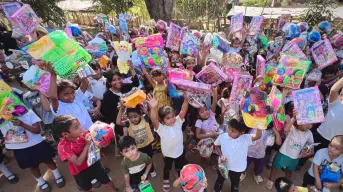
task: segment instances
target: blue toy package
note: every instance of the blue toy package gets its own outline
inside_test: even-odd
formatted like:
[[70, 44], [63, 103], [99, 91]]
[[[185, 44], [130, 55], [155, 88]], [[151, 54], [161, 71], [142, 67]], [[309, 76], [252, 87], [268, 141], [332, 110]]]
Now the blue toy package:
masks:
[[332, 166], [324, 165], [322, 167], [322, 171], [320, 175], [321, 182], [324, 183], [326, 182], [331, 183], [335, 183], [339, 182], [341, 175], [339, 174], [341, 174], [339, 170], [340, 170], [338, 166], [333, 164], [330, 165]]
[[229, 52], [229, 48], [228, 43], [219, 36], [217, 35], [216, 34], [213, 38], [212, 42], [213, 46], [214, 47], [218, 49], [220, 51], [224, 53], [228, 53]]

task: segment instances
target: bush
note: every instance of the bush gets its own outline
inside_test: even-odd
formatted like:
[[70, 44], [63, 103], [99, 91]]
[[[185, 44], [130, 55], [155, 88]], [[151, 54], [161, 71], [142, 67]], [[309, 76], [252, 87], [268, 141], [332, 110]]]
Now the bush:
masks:
[[243, 5], [246, 6], [270, 6], [272, 2], [272, 0], [243, 0]]

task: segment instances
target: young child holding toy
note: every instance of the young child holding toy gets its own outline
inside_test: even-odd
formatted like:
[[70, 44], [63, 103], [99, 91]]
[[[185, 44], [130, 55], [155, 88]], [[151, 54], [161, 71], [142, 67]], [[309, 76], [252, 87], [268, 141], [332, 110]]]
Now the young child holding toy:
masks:
[[169, 173], [171, 169], [174, 161], [176, 170], [179, 174], [182, 168], [186, 163], [184, 150], [183, 139], [182, 125], [185, 119], [186, 114], [188, 109], [188, 98], [185, 93], [184, 100], [180, 113], [176, 116], [173, 108], [169, 106], [165, 106], [161, 108], [157, 112], [158, 101], [149, 94], [147, 97], [148, 104], [150, 108], [150, 117], [155, 130], [159, 135], [161, 139], [161, 147], [164, 158], [163, 183], [163, 191], [170, 191]]

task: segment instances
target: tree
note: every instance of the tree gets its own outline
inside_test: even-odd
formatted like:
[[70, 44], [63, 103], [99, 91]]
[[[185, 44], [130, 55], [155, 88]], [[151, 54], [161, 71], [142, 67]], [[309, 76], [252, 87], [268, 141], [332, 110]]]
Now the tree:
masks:
[[314, 26], [318, 24], [319, 22], [327, 20], [327, 21], [332, 22], [334, 18], [332, 11], [332, 9], [334, 9], [337, 2], [338, 1], [332, 0], [312, 0], [310, 4], [310, 8], [306, 11], [307, 12], [300, 17], [301, 21], [307, 22], [310, 26]]
[[106, 14], [106, 15], [112, 12], [113, 10], [116, 14], [123, 13], [124, 13], [130, 8], [134, 5], [134, 1], [130, 0], [93, 0], [93, 4], [94, 3], [99, 6], [98, 7], [99, 12]]
[[173, 10], [175, 6], [176, 0], [145, 0], [146, 6], [148, 11], [151, 18], [152, 19], [158, 20], [161, 19], [165, 21], [169, 21], [173, 18], [172, 17]]

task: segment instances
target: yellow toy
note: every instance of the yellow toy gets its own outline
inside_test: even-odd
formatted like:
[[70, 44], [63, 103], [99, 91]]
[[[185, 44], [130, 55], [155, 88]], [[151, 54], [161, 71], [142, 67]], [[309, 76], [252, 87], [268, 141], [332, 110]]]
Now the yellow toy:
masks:
[[0, 93], [5, 92], [11, 92], [12, 91], [11, 87], [8, 86], [4, 81], [0, 80]]
[[103, 55], [100, 59], [98, 63], [99, 63], [99, 64], [102, 69], [106, 69], [107, 66], [109, 62], [109, 58], [105, 55]]
[[123, 74], [127, 74], [130, 69], [129, 65], [127, 63], [130, 58], [130, 57], [132, 53], [132, 44], [125, 41], [115, 41], [114, 44], [114, 48], [118, 56], [117, 65], [120, 73]]
[[124, 95], [122, 99], [123, 105], [129, 108], [135, 108], [137, 105], [138, 104], [145, 100], [146, 100], [146, 95], [142, 90], [137, 88], [133, 88], [131, 91]]

